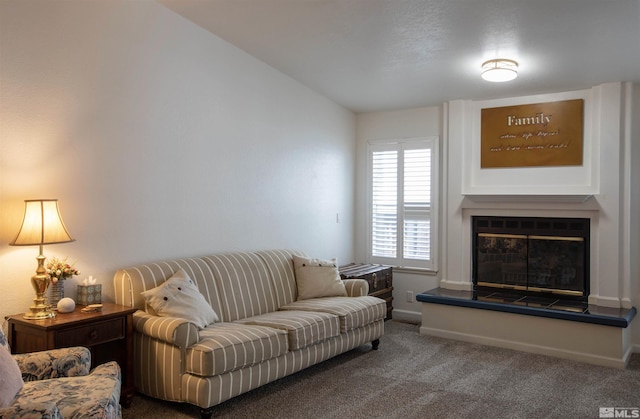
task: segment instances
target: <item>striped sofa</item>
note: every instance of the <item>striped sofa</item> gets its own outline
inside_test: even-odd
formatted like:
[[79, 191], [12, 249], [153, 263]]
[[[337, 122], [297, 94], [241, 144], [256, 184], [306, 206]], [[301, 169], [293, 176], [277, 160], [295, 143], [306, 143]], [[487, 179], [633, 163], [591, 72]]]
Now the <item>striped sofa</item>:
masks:
[[[300, 252], [284, 250], [265, 251], [223, 253], [209, 256], [168, 260], [119, 270], [114, 277], [116, 303], [138, 308], [134, 316], [135, 340], [135, 383], [138, 391], [148, 396], [171, 401], [185, 402], [201, 407], [202, 417], [210, 417], [214, 406], [238, 395], [370, 342], [375, 350], [384, 331], [385, 301], [368, 295], [368, 282], [359, 279], [345, 280], [348, 297], [328, 297], [297, 301], [297, 292], [292, 255], [305, 256]], [[180, 268], [187, 273], [221, 320], [200, 330], [192, 323], [180, 318], [160, 317], [152, 314], [140, 293], [158, 286]]]

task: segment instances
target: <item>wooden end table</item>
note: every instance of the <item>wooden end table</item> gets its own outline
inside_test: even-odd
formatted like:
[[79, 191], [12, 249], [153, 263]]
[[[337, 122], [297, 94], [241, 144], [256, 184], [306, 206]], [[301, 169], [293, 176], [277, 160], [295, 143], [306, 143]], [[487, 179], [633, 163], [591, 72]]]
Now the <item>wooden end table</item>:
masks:
[[133, 366], [133, 314], [137, 309], [109, 303], [103, 303], [102, 311], [85, 313], [81, 311], [82, 306], [77, 307], [72, 313], [57, 313], [56, 317], [42, 320], [28, 320], [23, 318], [23, 313], [6, 317], [8, 321], [8, 339], [12, 353], [18, 354], [46, 350], [77, 346], [83, 346], [90, 349], [92, 357], [92, 368], [107, 361], [118, 361], [122, 371], [122, 381], [121, 404], [128, 408], [135, 393]]

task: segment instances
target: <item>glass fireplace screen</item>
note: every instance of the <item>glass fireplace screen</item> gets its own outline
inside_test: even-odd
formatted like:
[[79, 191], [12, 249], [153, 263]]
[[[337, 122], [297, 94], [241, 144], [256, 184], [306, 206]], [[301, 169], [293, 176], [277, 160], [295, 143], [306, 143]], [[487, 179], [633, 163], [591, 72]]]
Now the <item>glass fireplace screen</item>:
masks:
[[474, 285], [484, 287], [494, 287], [527, 291], [556, 293], [575, 296], [587, 296], [587, 250], [588, 241], [583, 237], [572, 235], [510, 234], [510, 233], [475, 232], [474, 270]]

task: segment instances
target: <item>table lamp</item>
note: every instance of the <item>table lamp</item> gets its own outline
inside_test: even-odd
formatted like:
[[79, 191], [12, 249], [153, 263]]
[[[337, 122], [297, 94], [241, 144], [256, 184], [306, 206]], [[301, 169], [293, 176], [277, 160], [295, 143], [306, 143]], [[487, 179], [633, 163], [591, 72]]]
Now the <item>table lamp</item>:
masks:
[[45, 319], [55, 317], [55, 313], [50, 308], [44, 295], [49, 287], [51, 280], [47, 274], [44, 266], [43, 245], [70, 242], [74, 241], [68, 233], [60, 215], [57, 199], [41, 199], [37, 200], [25, 200], [25, 213], [21, 228], [17, 236], [10, 244], [16, 246], [39, 245], [39, 255], [36, 259], [38, 263], [36, 274], [30, 280], [36, 294], [34, 305], [30, 307], [30, 312], [24, 314], [25, 319]]

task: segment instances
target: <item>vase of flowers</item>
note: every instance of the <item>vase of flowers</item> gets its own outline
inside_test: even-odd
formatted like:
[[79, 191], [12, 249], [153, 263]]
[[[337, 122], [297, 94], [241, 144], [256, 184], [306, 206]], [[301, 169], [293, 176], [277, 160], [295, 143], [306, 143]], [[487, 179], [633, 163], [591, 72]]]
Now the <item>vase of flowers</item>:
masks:
[[66, 279], [79, 274], [78, 270], [73, 265], [68, 263], [66, 257], [64, 260], [60, 260], [54, 257], [50, 259], [46, 266], [46, 272], [51, 282], [51, 292], [49, 302], [53, 309], [57, 308], [57, 304], [64, 296], [64, 283]]

